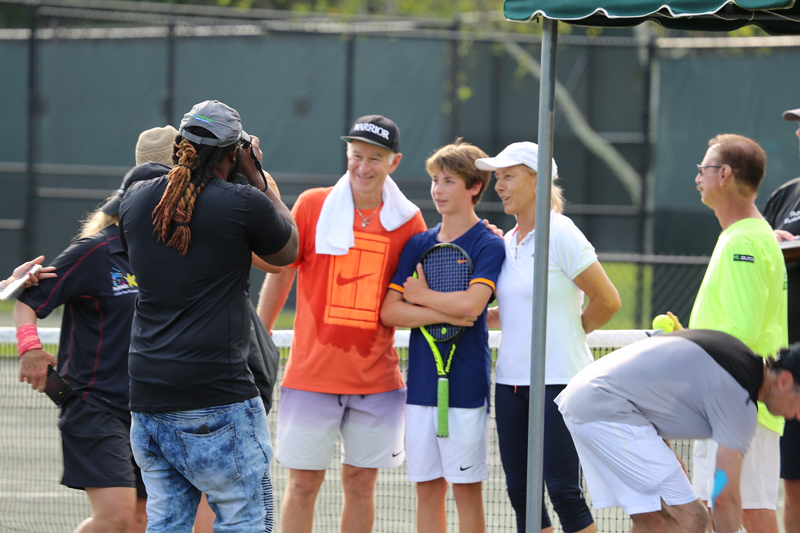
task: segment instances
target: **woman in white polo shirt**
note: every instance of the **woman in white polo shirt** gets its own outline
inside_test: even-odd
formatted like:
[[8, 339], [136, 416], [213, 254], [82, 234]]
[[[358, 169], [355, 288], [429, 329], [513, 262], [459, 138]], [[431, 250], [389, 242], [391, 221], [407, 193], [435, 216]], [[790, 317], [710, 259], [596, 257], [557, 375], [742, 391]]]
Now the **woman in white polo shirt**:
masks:
[[[606, 324], [621, 306], [619, 295], [598, 261], [593, 247], [571, 220], [562, 214], [564, 201], [561, 189], [553, 184], [551, 203], [545, 382], [544, 481], [565, 533], [596, 532], [594, 521], [582, 494], [578, 456], [570, 435], [553, 401], [573, 376], [593, 360], [585, 334]], [[505, 213], [516, 216], [517, 226], [505, 236], [506, 258], [497, 282], [497, 307], [489, 309], [488, 327], [500, 327], [503, 335], [496, 366], [496, 389], [495, 406], [501, 458], [506, 476], [509, 497], [516, 513], [518, 533], [525, 532], [527, 473], [528, 415], [530, 382], [531, 338], [538, 146], [531, 142], [512, 143], [496, 157], [476, 160], [479, 169], [495, 171], [495, 189], [503, 203]], [[548, 533], [553, 530], [543, 502], [542, 530]], [[552, 171], [555, 181], [558, 168], [553, 160]], [[582, 309], [585, 294], [589, 303]]]

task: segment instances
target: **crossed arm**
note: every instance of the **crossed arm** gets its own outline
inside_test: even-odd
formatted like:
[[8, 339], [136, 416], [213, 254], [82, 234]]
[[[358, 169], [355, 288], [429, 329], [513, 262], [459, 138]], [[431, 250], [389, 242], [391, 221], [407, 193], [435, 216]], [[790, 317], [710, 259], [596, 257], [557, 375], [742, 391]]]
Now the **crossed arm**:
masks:
[[427, 284], [422, 267], [418, 264], [417, 269], [418, 278], [408, 277], [403, 287], [403, 292], [391, 289], [387, 292], [381, 311], [381, 320], [386, 326], [403, 327], [419, 327], [431, 324], [444, 323], [467, 327], [472, 326], [487, 304], [493, 292], [490, 287], [482, 283], [474, 283], [465, 291], [443, 293], [431, 290]]

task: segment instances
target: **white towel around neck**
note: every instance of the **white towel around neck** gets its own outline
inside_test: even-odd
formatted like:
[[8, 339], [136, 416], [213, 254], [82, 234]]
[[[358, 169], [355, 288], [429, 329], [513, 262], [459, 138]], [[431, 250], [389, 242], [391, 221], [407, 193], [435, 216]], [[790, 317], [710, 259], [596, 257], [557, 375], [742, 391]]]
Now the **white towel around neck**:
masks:
[[[355, 244], [353, 227], [354, 221], [354, 205], [348, 171], [338, 181], [324, 201], [316, 227], [315, 249], [317, 254], [334, 255], [345, 255]], [[391, 177], [387, 176], [382, 189], [382, 198], [383, 206], [380, 212], [380, 222], [387, 231], [394, 231], [413, 218], [420, 209], [404, 196]]]

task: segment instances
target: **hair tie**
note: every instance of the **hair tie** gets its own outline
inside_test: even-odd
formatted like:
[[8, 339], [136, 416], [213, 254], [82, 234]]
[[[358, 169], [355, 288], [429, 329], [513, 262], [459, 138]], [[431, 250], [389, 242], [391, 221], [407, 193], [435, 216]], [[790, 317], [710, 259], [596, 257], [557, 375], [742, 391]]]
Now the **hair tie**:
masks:
[[189, 166], [185, 164], [179, 164], [176, 166], [184, 167], [190, 170], [190, 172], [194, 170]]
[[174, 223], [178, 226], [188, 226], [188, 223], [182, 222], [176, 222]]

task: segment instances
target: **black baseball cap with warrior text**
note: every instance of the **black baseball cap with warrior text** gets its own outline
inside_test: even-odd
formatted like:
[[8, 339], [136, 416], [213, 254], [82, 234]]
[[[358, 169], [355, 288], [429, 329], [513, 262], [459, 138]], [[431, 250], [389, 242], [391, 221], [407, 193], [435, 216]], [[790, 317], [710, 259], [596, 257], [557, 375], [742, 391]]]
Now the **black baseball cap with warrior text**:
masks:
[[351, 127], [348, 135], [340, 138], [347, 142], [357, 140], [385, 148], [395, 153], [399, 153], [400, 147], [400, 131], [396, 124], [391, 120], [380, 115], [370, 115], [359, 117]]
[[[249, 135], [243, 130], [239, 113], [234, 109], [223, 103], [216, 100], [207, 100], [195, 105], [182, 119], [179, 130], [181, 136], [196, 144], [226, 147], [243, 140], [251, 143]], [[185, 130], [190, 126], [205, 128], [217, 138], [201, 137]]]

